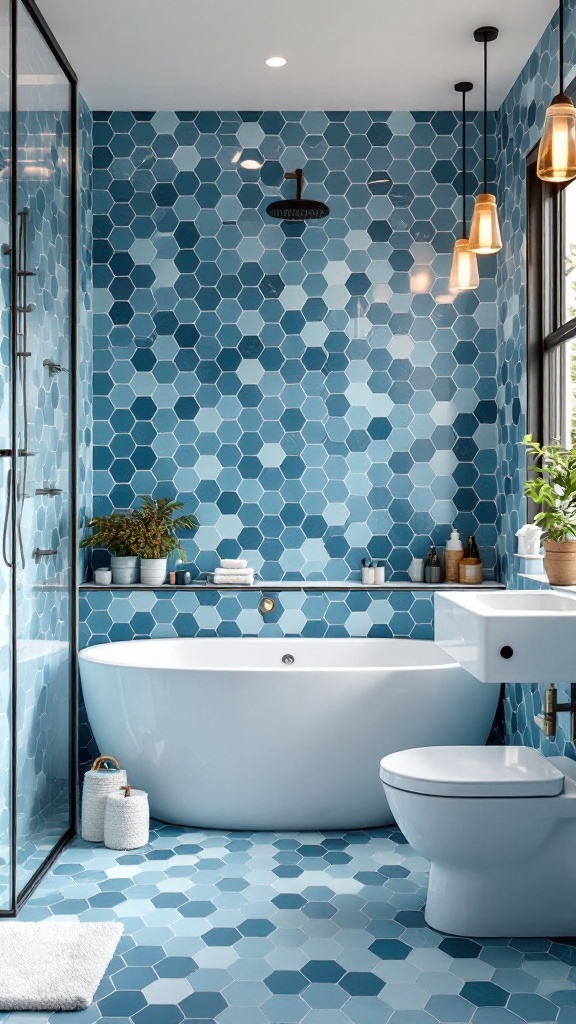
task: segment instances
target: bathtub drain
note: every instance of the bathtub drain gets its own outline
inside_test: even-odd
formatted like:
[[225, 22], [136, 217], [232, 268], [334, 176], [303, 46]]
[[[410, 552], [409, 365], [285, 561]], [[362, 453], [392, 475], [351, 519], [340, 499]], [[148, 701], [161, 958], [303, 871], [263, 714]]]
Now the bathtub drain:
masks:
[[295, 661], [294, 657], [290, 654], [285, 654], [281, 659], [283, 664], [288, 665], [292, 665]]

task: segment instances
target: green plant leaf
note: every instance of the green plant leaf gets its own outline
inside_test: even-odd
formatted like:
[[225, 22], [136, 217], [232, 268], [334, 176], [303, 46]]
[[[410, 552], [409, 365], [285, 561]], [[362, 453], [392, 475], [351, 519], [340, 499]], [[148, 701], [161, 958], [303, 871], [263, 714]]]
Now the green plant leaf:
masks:
[[93, 518], [87, 525], [93, 532], [81, 541], [81, 547], [97, 547], [106, 548], [114, 555], [129, 555], [144, 558], [160, 558], [169, 557], [176, 550], [184, 560], [186, 554], [180, 543], [178, 533], [190, 532], [198, 528], [198, 521], [194, 515], [187, 515], [174, 518], [175, 513], [184, 508], [183, 503], [167, 498], [153, 498], [146, 496], [141, 499], [140, 509], [123, 512], [115, 512], [108, 516]]
[[528, 463], [527, 472], [533, 477], [524, 483], [524, 493], [537, 505], [542, 506], [542, 510], [535, 515], [534, 521], [545, 530], [547, 537], [552, 540], [560, 540], [576, 535], [576, 448], [565, 449], [558, 444], [542, 445], [533, 440], [532, 436], [527, 434], [522, 440], [532, 461]]

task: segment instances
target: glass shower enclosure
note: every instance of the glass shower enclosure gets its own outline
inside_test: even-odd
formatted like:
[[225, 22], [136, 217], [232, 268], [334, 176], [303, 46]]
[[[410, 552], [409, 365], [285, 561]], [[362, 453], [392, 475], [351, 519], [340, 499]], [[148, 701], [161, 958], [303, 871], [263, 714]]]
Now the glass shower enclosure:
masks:
[[75, 455], [77, 159], [77, 83], [73, 72], [34, 4], [26, 0], [0, 0], [0, 503], [0, 916], [13, 916], [76, 829], [76, 470]]

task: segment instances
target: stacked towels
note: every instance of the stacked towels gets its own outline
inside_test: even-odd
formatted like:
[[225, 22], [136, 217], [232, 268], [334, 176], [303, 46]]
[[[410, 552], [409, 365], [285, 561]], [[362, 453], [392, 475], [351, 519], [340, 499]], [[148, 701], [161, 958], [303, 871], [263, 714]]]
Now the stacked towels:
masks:
[[247, 561], [239, 559], [221, 559], [219, 567], [215, 570], [213, 581], [215, 585], [252, 585], [254, 581], [254, 570], [248, 567]]

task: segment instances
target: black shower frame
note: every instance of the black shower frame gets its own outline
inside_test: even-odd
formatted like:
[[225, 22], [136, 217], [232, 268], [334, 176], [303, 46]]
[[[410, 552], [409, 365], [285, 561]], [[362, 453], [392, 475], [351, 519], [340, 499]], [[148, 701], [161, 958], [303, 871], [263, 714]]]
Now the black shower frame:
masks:
[[[78, 309], [78, 79], [34, 0], [10, 0], [10, 43], [11, 187], [11, 251], [13, 255], [11, 277], [11, 460], [13, 468], [17, 465], [17, 356], [18, 344], [16, 308], [17, 304], [17, 277], [13, 258], [17, 250], [18, 128], [18, 13], [21, 6], [25, 9], [69, 82], [70, 90], [70, 289], [70, 467], [70, 621], [69, 732], [70, 756], [69, 827], [19, 893], [17, 886], [17, 863], [18, 845], [17, 812], [18, 667], [16, 637], [17, 607], [17, 576], [13, 568], [11, 579], [11, 639], [12, 643], [11, 688], [10, 872], [10, 909], [0, 909], [0, 918], [14, 917], [42, 879], [62, 850], [76, 834], [77, 814], [78, 742], [78, 682], [77, 678], [78, 594], [77, 550], [75, 541], [78, 521], [77, 482], [77, 335]], [[16, 567], [16, 531], [12, 529], [11, 562]], [[11, 514], [12, 525], [16, 520], [16, 487], [12, 489]]]

